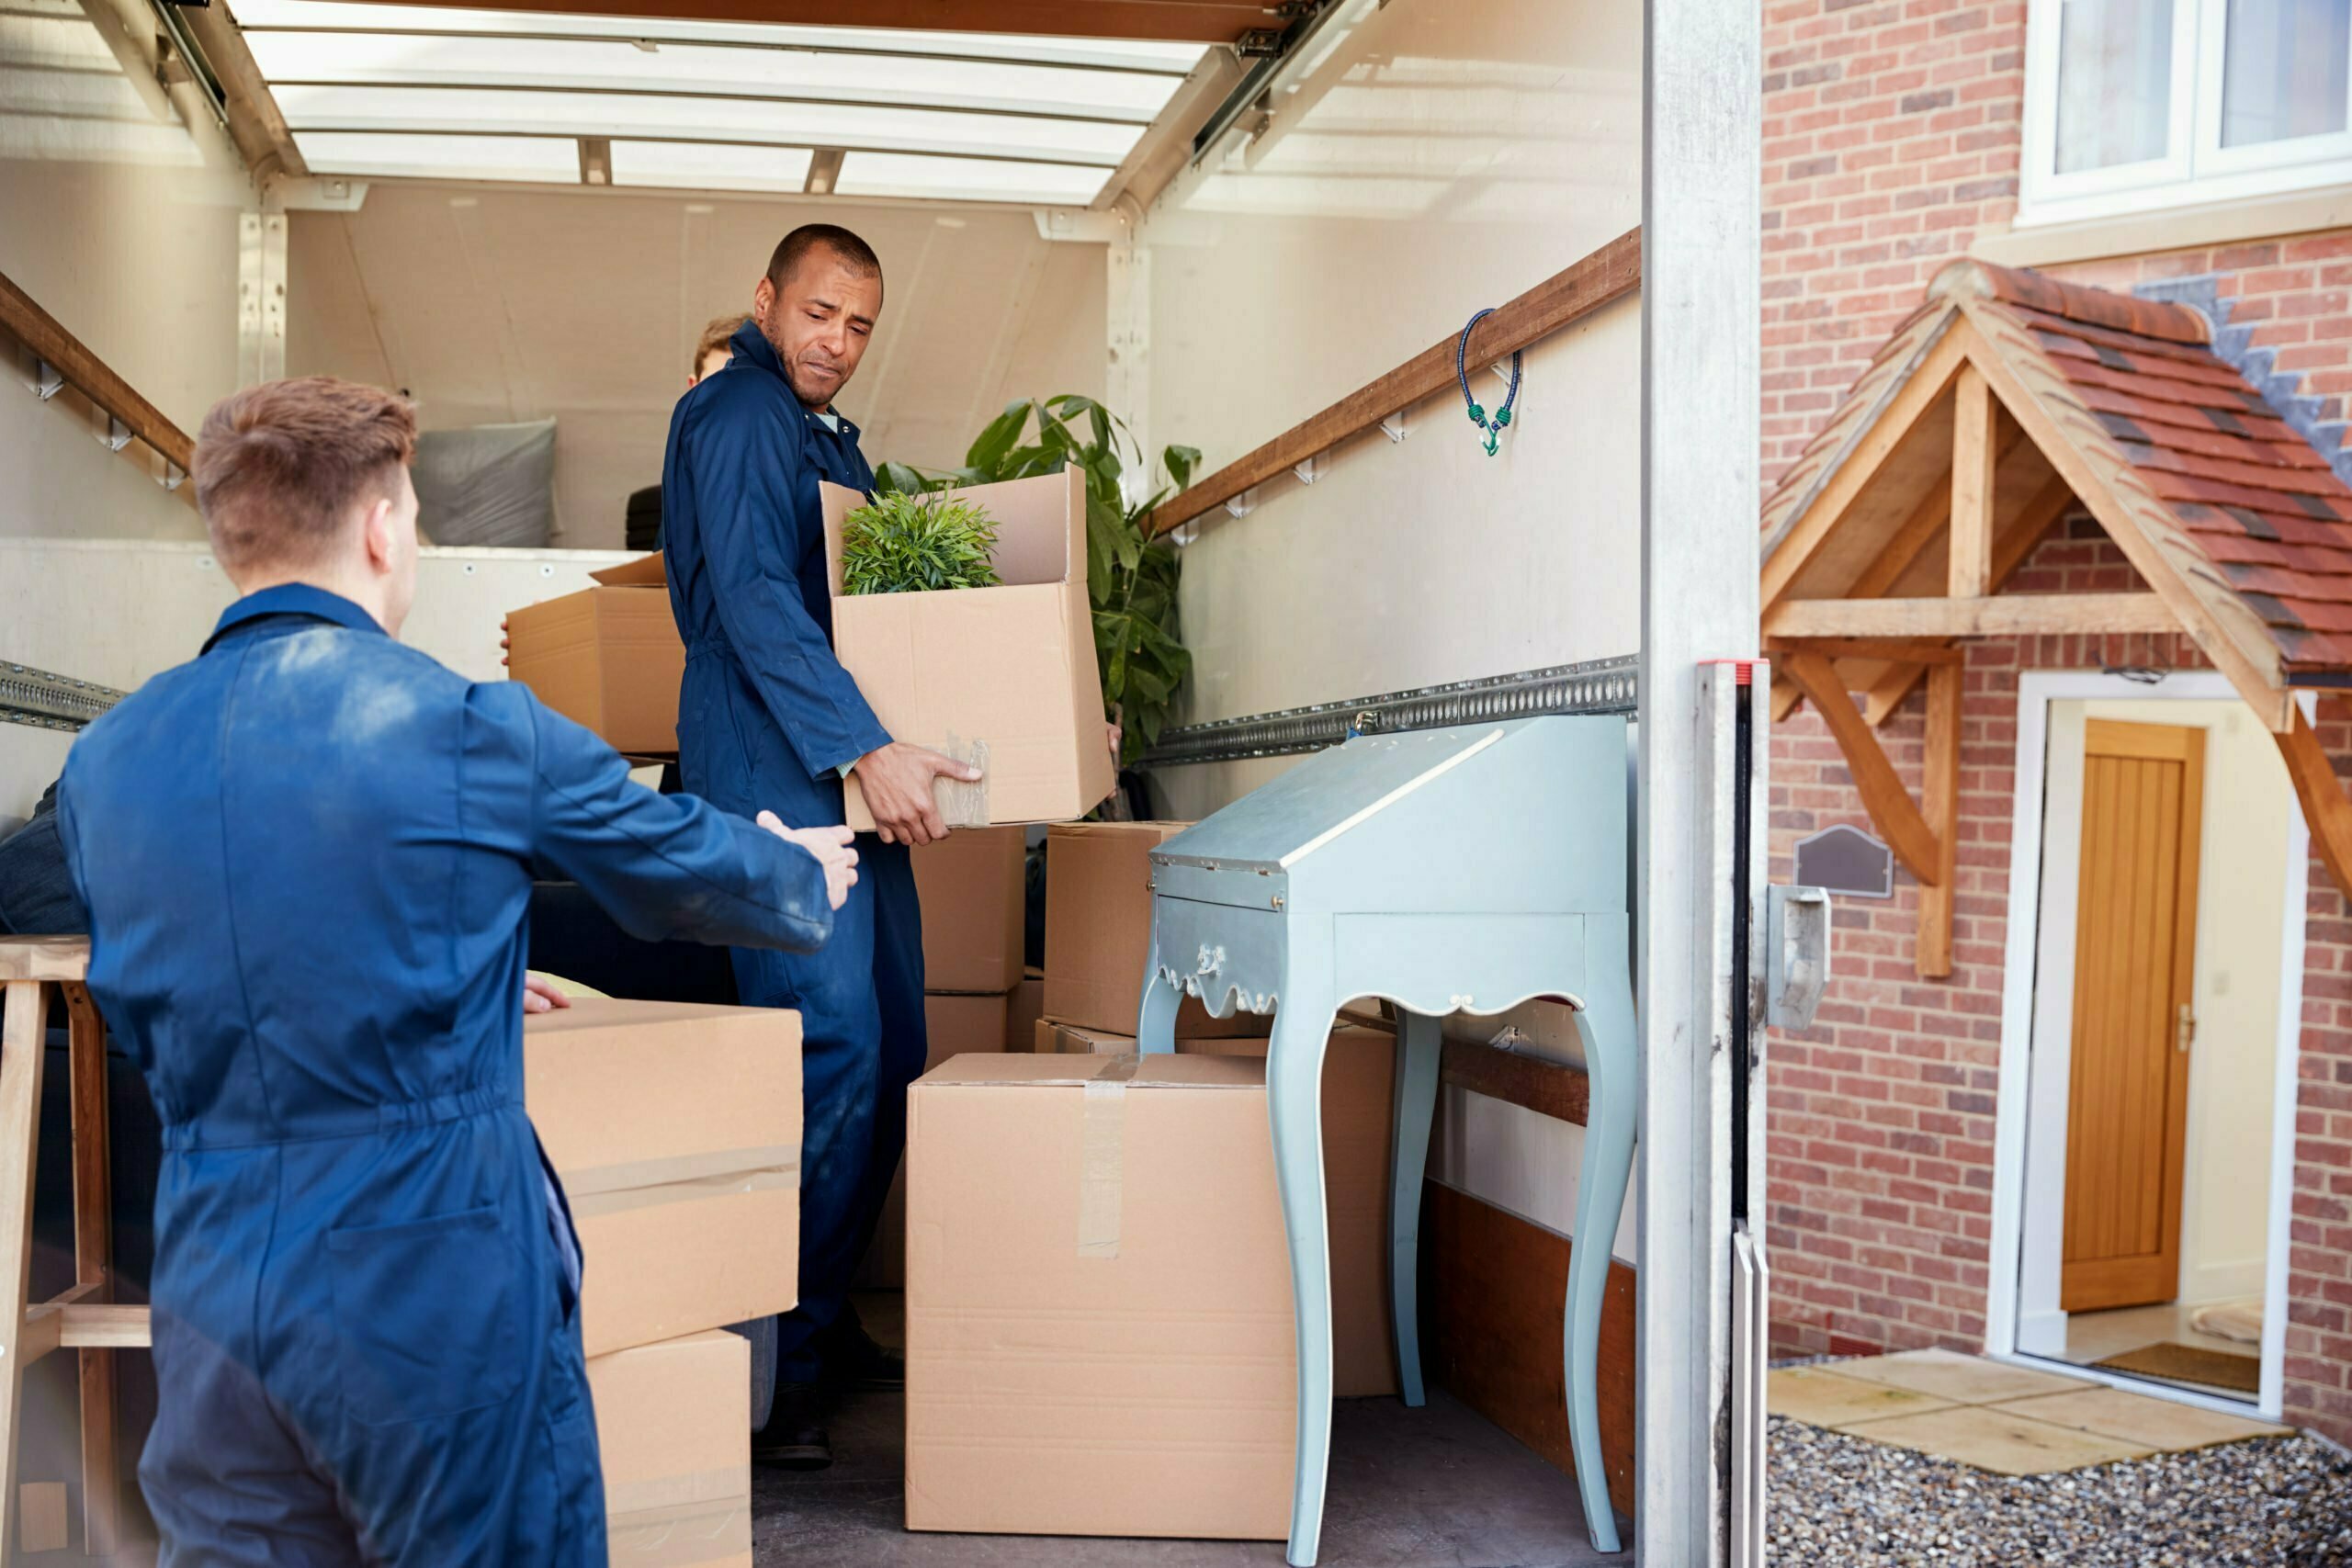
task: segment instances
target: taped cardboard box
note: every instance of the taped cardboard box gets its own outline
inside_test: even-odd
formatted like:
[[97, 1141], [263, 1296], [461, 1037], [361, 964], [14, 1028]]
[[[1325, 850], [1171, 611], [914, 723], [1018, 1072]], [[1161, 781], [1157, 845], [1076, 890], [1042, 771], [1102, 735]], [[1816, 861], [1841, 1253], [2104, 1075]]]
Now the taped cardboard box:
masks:
[[666, 592], [662, 558], [658, 554], [592, 573], [600, 586], [515, 609], [508, 614], [509, 678], [526, 684], [546, 705], [582, 725], [623, 753], [661, 755], [677, 752], [676, 714], [685, 657]]
[[912, 850], [910, 856], [921, 905], [925, 989], [932, 992], [1005, 994], [1022, 983], [1026, 862], [1025, 830], [1019, 827], [958, 829], [941, 840]]
[[609, 1557], [613, 1568], [750, 1568], [752, 1562], [749, 1454], [750, 1345], [737, 1335], [716, 1330], [595, 1357], [586, 1362], [605, 1482]]
[[[1329, 1266], [1333, 1291], [1334, 1392], [1340, 1397], [1387, 1395], [1398, 1392], [1393, 1333], [1394, 1313], [1387, 1274], [1388, 1215], [1394, 1134], [1395, 1035], [1385, 1030], [1343, 1023], [1329, 1035], [1322, 1088], [1322, 1114]], [[1034, 1045], [1037, 1054], [1118, 1055], [1136, 1049], [1132, 1038], [1041, 1021]], [[1262, 1038], [1178, 1039], [1178, 1054], [1263, 1056], [1270, 1043]]]
[[[975, 996], [926, 994], [924, 1003], [927, 1040], [925, 1072], [964, 1054], [1001, 1054], [1007, 1025], [1011, 995]], [[877, 1216], [875, 1232], [852, 1281], [854, 1288], [869, 1290], [897, 1290], [904, 1286], [905, 1172], [902, 1161]]]
[[[1184, 822], [1107, 822], [1057, 825], [1047, 833], [1044, 1016], [1058, 1021], [1132, 1035], [1139, 1018], [1151, 931], [1150, 851], [1192, 825]], [[1186, 997], [1179, 1011], [1179, 1037], [1264, 1036], [1272, 1024], [1269, 1017], [1239, 1011], [1223, 1021], [1212, 1019], [1199, 1001]]]
[[926, 1074], [910, 1094], [906, 1525], [912, 1530], [1278, 1540], [1288, 1535], [1295, 1401], [1290, 1271], [1273, 1176], [1262, 1064], [1246, 1057], [1029, 1055], [963, 1056]]
[[1003, 1049], [1010, 1052], [1022, 1052], [1035, 1049], [1036, 1026], [1043, 1021], [1043, 970], [1029, 969], [1010, 997], [1007, 1031]]
[[[962, 754], [974, 742], [986, 746], [986, 778], [979, 787], [941, 783], [941, 805], [951, 824], [1052, 822], [1077, 819], [1113, 792], [1116, 770], [1108, 748], [1087, 582], [1085, 494], [1081, 471], [1073, 467], [1063, 473], [944, 492], [985, 507], [999, 525], [994, 561], [1002, 587], [849, 596], [842, 594], [842, 524], [866, 498], [844, 486], [820, 485], [830, 567], [835, 653], [886, 729], [896, 739]], [[861, 831], [873, 826], [854, 775], [845, 785], [847, 821]]]
[[802, 1127], [799, 1016], [789, 1010], [586, 998], [525, 1021], [526, 1101], [540, 1140], [565, 1186], [587, 1261], [581, 1318], [586, 1352], [593, 1356], [788, 1310], [797, 1303], [799, 1156]]

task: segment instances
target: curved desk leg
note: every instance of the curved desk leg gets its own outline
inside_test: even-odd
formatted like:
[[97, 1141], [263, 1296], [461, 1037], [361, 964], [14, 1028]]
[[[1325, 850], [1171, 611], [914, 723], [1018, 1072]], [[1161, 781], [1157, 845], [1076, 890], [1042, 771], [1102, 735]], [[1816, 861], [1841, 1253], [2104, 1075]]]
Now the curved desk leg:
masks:
[[1137, 1051], [1142, 1054], [1169, 1054], [1175, 1050], [1174, 1027], [1183, 995], [1162, 977], [1158, 960], [1158, 920], [1156, 908], [1153, 922], [1153, 936], [1136, 1032]]
[[1575, 1015], [1589, 1066], [1589, 1103], [1566, 1288], [1564, 1355], [1570, 1433], [1579, 1493], [1595, 1550], [1613, 1553], [1621, 1549], [1601, 1449], [1596, 1380], [1600, 1321], [1613, 1244], [1629, 1180], [1636, 1122], [1637, 1049], [1624, 921], [1621, 919], [1613, 933], [1593, 933], [1589, 948], [1595, 979], [1586, 1010]]
[[1425, 1394], [1418, 1336], [1418, 1251], [1424, 1177], [1438, 1094], [1442, 1052], [1441, 1020], [1399, 1008], [1393, 1140], [1389, 1268], [1395, 1337], [1402, 1402], [1410, 1408], [1424, 1405]]
[[1324, 1061], [1337, 1005], [1334, 998], [1296, 983], [1295, 968], [1286, 974], [1270, 1043], [1267, 1067], [1272, 1138], [1293, 1273], [1298, 1397], [1294, 1498], [1288, 1561], [1295, 1568], [1307, 1568], [1316, 1562], [1327, 1483], [1332, 1412], [1333, 1366], [1331, 1305], [1320, 1118], [1320, 1090]]

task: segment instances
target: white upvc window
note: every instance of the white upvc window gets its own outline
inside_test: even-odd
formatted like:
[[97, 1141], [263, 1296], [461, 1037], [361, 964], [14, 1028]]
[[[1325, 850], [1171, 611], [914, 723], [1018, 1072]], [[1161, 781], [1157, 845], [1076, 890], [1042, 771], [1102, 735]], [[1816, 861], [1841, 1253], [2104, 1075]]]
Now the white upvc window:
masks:
[[2352, 184], [2352, 0], [2030, 0], [2019, 226], [2120, 215]]

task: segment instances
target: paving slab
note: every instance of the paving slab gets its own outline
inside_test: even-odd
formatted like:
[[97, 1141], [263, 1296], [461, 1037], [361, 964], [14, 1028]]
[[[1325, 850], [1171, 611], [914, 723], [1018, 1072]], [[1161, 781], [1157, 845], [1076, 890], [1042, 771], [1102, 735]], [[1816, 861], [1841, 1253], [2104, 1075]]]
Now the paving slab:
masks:
[[1889, 1384], [1846, 1377], [1826, 1367], [1801, 1367], [1772, 1370], [1768, 1378], [1768, 1408], [1770, 1414], [1788, 1416], [1818, 1426], [1835, 1427], [1849, 1423], [1949, 1408], [1952, 1402]]
[[2224, 1442], [2290, 1436], [2290, 1428], [2116, 1388], [2101, 1387], [2003, 1402], [1988, 1408], [2090, 1432], [2165, 1451], [2181, 1451]]
[[2095, 1382], [2023, 1368], [1936, 1348], [1824, 1364], [1826, 1369], [1843, 1376], [1893, 1385], [1958, 1404], [1984, 1404], [2041, 1394], [2092, 1389], [2104, 1386]]
[[1963, 1405], [1935, 1412], [1845, 1425], [1835, 1429], [1850, 1436], [1916, 1450], [2008, 1476], [2044, 1474], [2144, 1457], [2154, 1451], [2150, 1447], [1991, 1408]]

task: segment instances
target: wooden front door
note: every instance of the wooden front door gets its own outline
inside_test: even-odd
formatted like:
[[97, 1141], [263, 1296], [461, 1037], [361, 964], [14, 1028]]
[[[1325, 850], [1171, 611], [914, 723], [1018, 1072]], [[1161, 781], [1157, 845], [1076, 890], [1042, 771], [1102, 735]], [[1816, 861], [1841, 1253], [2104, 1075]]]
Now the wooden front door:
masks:
[[2177, 1296], [2194, 959], [2204, 734], [2191, 728], [2091, 719], [2086, 722], [2073, 1006], [2061, 1306], [2069, 1312], [2160, 1303]]

